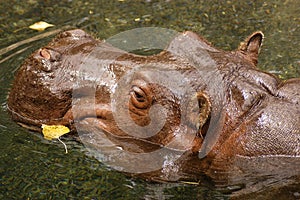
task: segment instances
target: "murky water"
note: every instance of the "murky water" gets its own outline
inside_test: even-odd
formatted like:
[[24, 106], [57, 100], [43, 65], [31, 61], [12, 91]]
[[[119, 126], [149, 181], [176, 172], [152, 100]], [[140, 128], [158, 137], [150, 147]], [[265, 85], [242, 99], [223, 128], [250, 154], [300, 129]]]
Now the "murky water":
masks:
[[[237, 196], [243, 193], [243, 198], [255, 199], [295, 199], [300, 198], [300, 181], [281, 180], [277, 185], [264, 183], [265, 179], [256, 181], [266, 184], [256, 189], [257, 185], [250, 189], [239, 185], [216, 189], [210, 181], [204, 181], [198, 184], [170, 183], [166, 184], [150, 183], [140, 179], [127, 177], [123, 174], [109, 169], [88, 154], [82, 145], [70, 139], [65, 139], [69, 152], [65, 155], [63, 145], [56, 141], [45, 141], [40, 134], [30, 132], [20, 127], [11, 120], [6, 110], [6, 99], [15, 71], [26, 57], [34, 50], [44, 45], [53, 37], [55, 30], [69, 28], [81, 28], [100, 38], [107, 38], [123, 31], [139, 27], [146, 27], [150, 26], [167, 28], [179, 31], [190, 30], [201, 34], [216, 46], [226, 50], [235, 49], [244, 38], [254, 31], [259, 30], [264, 31], [265, 39], [259, 61], [260, 68], [273, 73], [284, 79], [300, 76], [300, 59], [299, 55], [300, 37], [300, 15], [299, 10], [300, 4], [299, 0], [271, 1], [208, 1], [156, 1], [147, 0], [141, 1], [116, 0], [112, 1], [87, 1], [57, 0], [47, 1], [31, 0], [22, 2], [14, 0], [0, 3], [0, 105], [0, 145], [1, 151], [0, 158], [0, 199], [170, 199], [226, 199], [232, 196]], [[40, 19], [56, 25], [43, 32], [32, 31], [27, 27]]]

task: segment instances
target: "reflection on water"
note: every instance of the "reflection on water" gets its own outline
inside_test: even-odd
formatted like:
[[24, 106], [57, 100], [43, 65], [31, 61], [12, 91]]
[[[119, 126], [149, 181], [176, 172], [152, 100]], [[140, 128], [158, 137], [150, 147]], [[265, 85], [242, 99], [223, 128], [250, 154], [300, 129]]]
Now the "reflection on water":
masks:
[[[242, 39], [254, 31], [261, 30], [265, 33], [266, 38], [259, 61], [259, 67], [276, 74], [282, 78], [300, 77], [299, 38], [300, 16], [299, 12], [300, 2], [296, 0], [274, 1], [210, 1], [208, 5], [206, 1], [195, 2], [187, 1], [101, 1], [76, 1], [58, 0], [46, 1], [32, 0], [23, 4], [13, 0], [5, 2], [1, 2], [0, 11], [0, 26], [0, 138], [1, 157], [0, 162], [0, 199], [82, 199], [82, 197], [98, 199], [226, 199], [230, 194], [237, 199], [273, 199], [295, 199], [300, 197], [300, 181], [297, 173], [285, 173], [295, 171], [294, 167], [298, 160], [294, 161], [288, 165], [288, 161], [279, 160], [280, 164], [284, 163], [290, 167], [284, 168], [282, 172], [274, 171], [258, 179], [250, 179], [252, 171], [248, 176], [237, 177], [239, 170], [243, 167], [233, 169], [232, 185], [219, 188], [212, 187], [213, 183], [209, 180], [198, 183], [171, 183], [165, 184], [149, 183], [136, 178], [130, 178], [104, 166], [92, 157], [88, 156], [82, 145], [68, 138], [63, 138], [69, 149], [69, 154], [65, 154], [62, 144], [56, 141], [46, 141], [38, 134], [30, 132], [20, 127], [10, 120], [5, 108], [6, 99], [14, 73], [22, 61], [34, 50], [46, 44], [52, 36], [43, 35], [39, 38], [29, 39], [42, 34], [26, 28], [36, 21], [43, 20], [56, 25], [48, 31], [54, 31], [62, 27], [68, 26], [82, 28], [101, 38], [107, 38], [122, 31], [138, 27], [155, 26], [173, 29], [178, 31], [191, 30], [200, 33], [217, 46], [224, 49], [234, 49]], [[247, 167], [254, 168], [259, 164], [268, 163], [258, 160], [250, 161]], [[243, 184], [233, 184], [237, 182], [243, 182]], [[283, 174], [288, 176], [279, 176]]]

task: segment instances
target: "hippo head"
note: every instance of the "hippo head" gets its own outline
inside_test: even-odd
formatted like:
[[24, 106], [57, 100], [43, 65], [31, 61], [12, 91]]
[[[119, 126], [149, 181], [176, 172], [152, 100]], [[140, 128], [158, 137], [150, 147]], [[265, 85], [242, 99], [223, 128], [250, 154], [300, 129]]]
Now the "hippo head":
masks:
[[[88, 130], [92, 127], [96, 127], [108, 134], [115, 140], [135, 140], [143, 151], [152, 145], [166, 145], [173, 141], [170, 148], [182, 150], [192, 149], [192, 151], [199, 151], [209, 129], [215, 133], [228, 136], [232, 127], [237, 123], [238, 118], [244, 115], [256, 102], [257, 97], [272, 90], [271, 75], [261, 74], [256, 68], [258, 52], [262, 42], [263, 36], [261, 32], [257, 32], [248, 37], [236, 51], [227, 52], [214, 48], [206, 41], [195, 33], [187, 32], [177, 35], [171, 42], [167, 48], [157, 55], [143, 56], [132, 54], [113, 47], [105, 42], [94, 39], [83, 31], [79, 30], [71, 30], [60, 34], [46, 46], [33, 53], [24, 63], [18, 71], [8, 98], [8, 109], [11, 113], [13, 118], [22, 125], [33, 130], [39, 130], [42, 124], [59, 124], [68, 126], [74, 131], [79, 123]], [[230, 88], [233, 81], [235, 85], [234, 90]], [[225, 129], [224, 124], [230, 124]], [[209, 142], [206, 146], [213, 146]]]

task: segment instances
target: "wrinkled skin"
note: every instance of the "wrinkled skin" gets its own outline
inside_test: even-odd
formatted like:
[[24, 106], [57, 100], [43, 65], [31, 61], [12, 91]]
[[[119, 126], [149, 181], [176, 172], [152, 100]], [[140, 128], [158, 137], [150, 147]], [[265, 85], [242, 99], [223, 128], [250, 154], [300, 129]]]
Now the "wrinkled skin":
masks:
[[[235, 165], [237, 158], [249, 158], [265, 156], [281, 156], [296, 157], [300, 155], [300, 79], [293, 79], [285, 81], [280, 80], [273, 75], [256, 69], [259, 50], [263, 39], [262, 32], [255, 32], [244, 41], [236, 51], [226, 52], [216, 49], [195, 33], [187, 32], [177, 36], [164, 51], [156, 55], [150, 56], [141, 56], [124, 52], [90, 36], [81, 30], [70, 30], [62, 33], [46, 46], [33, 53], [23, 64], [16, 75], [8, 100], [8, 109], [11, 113], [14, 120], [26, 128], [39, 131], [42, 124], [60, 124], [68, 126], [75, 132], [74, 121], [83, 121], [93, 124], [103, 131], [116, 143], [128, 151], [139, 152], [149, 152], [161, 145], [166, 145], [171, 141], [175, 141], [172, 145], [173, 149], [186, 152], [178, 161], [180, 168], [179, 177], [197, 177], [200, 172], [206, 173], [213, 177], [216, 170], [225, 171]], [[136, 73], [130, 81], [131, 86], [122, 95], [127, 96], [129, 100], [124, 102], [125, 109], [129, 109], [129, 114], [120, 119], [125, 121], [129, 118], [137, 125], [143, 127], [153, 123], [160, 123], [160, 115], [156, 118], [150, 116], [150, 107], [156, 104], [164, 105], [167, 118], [164, 125], [158, 133], [142, 139], [130, 135], [120, 129], [114, 117], [111, 104], [114, 91], [113, 87], [130, 70], [153, 63], [158, 67], [154, 70], [163, 70], [176, 71], [193, 81], [189, 84], [195, 93], [198, 108], [179, 109], [185, 98], [192, 99], [181, 94], [175, 94], [167, 88], [151, 82], [151, 75], [147, 74], [147, 70], [142, 70]], [[109, 60], [109, 62], [100, 66], [109, 75], [99, 80], [96, 73], [85, 73], [86, 80], [92, 80], [93, 85], [87, 81], [78, 83], [78, 75], [83, 62], [102, 63]], [[216, 65], [215, 72], [222, 78], [209, 81], [203, 79], [204, 75], [198, 65], [202, 63], [197, 49], [206, 52]], [[208, 137], [208, 130], [212, 127], [219, 127], [212, 130], [216, 137], [214, 142], [204, 144], [204, 140]], [[99, 44], [103, 50], [96, 56], [90, 56], [88, 61], [83, 61]], [[223, 92], [222, 103], [219, 103], [220, 98], [210, 91], [219, 90], [220, 86]], [[156, 172], [149, 173], [148, 177], [162, 178], [161, 174], [163, 170]], [[185, 134], [175, 131], [181, 123], [185, 127]], [[200, 159], [197, 154], [202, 151], [207, 151], [207, 155]], [[213, 117], [211, 113], [217, 109], [220, 117]], [[187, 45], [183, 41], [193, 40], [193, 45]], [[186, 121], [180, 121], [182, 115], [186, 115]], [[203, 66], [209, 71], [209, 66]], [[197, 68], [200, 75], [196, 73]]]

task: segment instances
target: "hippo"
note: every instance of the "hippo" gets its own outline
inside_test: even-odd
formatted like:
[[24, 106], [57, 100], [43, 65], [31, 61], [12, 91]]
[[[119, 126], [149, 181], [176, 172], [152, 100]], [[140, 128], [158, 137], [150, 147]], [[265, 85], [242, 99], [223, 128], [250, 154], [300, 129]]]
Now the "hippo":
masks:
[[[216, 48], [198, 34], [189, 31], [177, 34], [166, 48], [154, 55], [139, 55], [119, 49], [102, 40], [96, 39], [81, 29], [63, 31], [46, 46], [37, 50], [27, 58], [17, 72], [8, 97], [7, 108], [14, 120], [23, 127], [40, 132], [42, 124], [53, 125], [63, 125], [69, 127], [73, 133], [86, 129], [89, 136], [97, 134], [94, 128], [103, 132], [110, 140], [124, 151], [139, 153], [151, 152], [163, 147], [168, 147], [169, 151], [181, 151], [180, 157], [172, 164], [177, 166], [173, 171], [163, 166], [159, 169], [143, 173], [154, 179], [175, 180], [188, 178], [197, 179], [203, 173], [223, 179], [228, 178], [229, 171], [235, 172], [252, 162], [251, 170], [262, 162], [258, 159], [280, 157], [297, 158], [300, 154], [300, 78], [281, 80], [272, 74], [257, 69], [258, 56], [263, 39], [263, 33], [258, 31], [248, 36], [235, 51], [224, 51]], [[257, 160], [255, 164], [251, 161], [252, 157]], [[80, 129], [76, 124], [83, 124]], [[84, 68], [89, 65], [94, 68]], [[221, 174], [215, 175], [218, 170]]]

